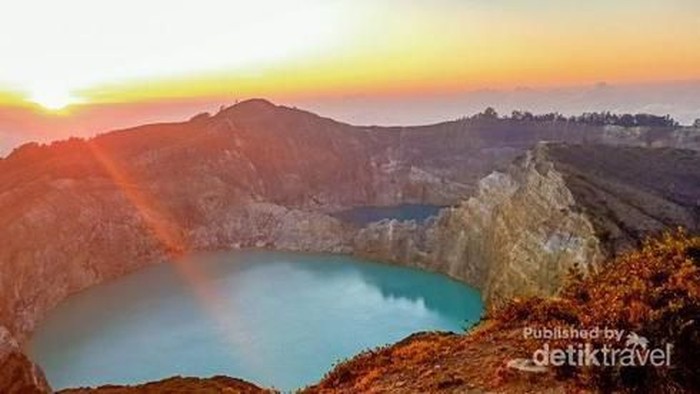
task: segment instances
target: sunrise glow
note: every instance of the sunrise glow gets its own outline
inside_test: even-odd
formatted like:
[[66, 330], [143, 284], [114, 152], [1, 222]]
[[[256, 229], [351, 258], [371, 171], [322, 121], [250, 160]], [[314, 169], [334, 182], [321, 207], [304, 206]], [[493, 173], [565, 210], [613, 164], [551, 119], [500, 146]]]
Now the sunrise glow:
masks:
[[39, 92], [33, 93], [27, 98], [31, 102], [37, 104], [49, 111], [57, 112], [66, 108], [67, 106], [80, 103], [81, 100], [64, 91], [46, 91], [44, 92]]
[[[25, 101], [37, 103], [51, 111], [80, 102], [129, 102], [177, 97], [266, 95], [273, 96], [326, 94], [418, 92], [475, 89], [573, 85], [600, 82], [631, 82], [700, 79], [700, 34], [697, 2], [685, 1], [626, 0], [612, 3], [595, 0], [581, 8], [555, 1], [538, 0], [498, 2], [441, 0], [439, 4], [390, 0], [380, 1], [306, 1], [301, 3], [276, 0], [258, 2], [205, 0], [195, 10], [165, 1], [96, 2], [81, 0], [47, 4], [36, 0], [19, 3], [0, 16], [0, 50], [3, 55], [0, 89], [19, 91]], [[547, 7], [523, 7], [522, 3], [547, 3]], [[46, 88], [60, 82], [60, 88]]]

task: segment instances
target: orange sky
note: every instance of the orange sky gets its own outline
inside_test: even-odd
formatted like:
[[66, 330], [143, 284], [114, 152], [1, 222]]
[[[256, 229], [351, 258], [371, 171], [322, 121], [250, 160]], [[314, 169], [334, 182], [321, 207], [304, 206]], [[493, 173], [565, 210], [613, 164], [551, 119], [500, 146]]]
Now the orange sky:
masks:
[[465, 91], [475, 89], [582, 85], [599, 82], [628, 83], [700, 79], [700, 4], [691, 0], [632, 0], [575, 2], [540, 0], [435, 0], [365, 0], [303, 1], [265, 0], [261, 2], [205, 0], [192, 7], [162, 0], [144, 3], [134, 0], [97, 2], [85, 0], [41, 3], [46, 12], [36, 15], [37, 0], [21, 1], [0, 16], [0, 51], [3, 55], [0, 78], [0, 103], [18, 105], [34, 102], [53, 110], [72, 104], [155, 101], [199, 97], [245, 97], [260, 96], [283, 99], [356, 94], [413, 94]]

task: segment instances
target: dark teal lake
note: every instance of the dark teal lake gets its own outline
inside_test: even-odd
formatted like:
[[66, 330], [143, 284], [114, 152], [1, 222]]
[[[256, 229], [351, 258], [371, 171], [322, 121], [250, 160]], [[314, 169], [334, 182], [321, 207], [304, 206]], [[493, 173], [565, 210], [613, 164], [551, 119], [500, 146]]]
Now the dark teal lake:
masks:
[[358, 207], [334, 213], [337, 218], [363, 226], [369, 223], [379, 221], [385, 219], [410, 220], [423, 221], [432, 216], [436, 216], [440, 210], [445, 207], [430, 205], [405, 204], [394, 206], [368, 206]]
[[159, 264], [70, 297], [51, 312], [38, 328], [29, 346], [29, 353], [44, 370], [54, 389], [89, 385], [137, 383], [176, 375], [205, 376], [224, 374], [285, 390], [295, 389], [316, 381], [338, 361], [366, 349], [395, 342], [417, 331], [440, 330], [459, 332], [479, 319], [483, 306], [477, 291], [443, 276], [412, 269], [373, 263], [350, 257], [261, 251], [196, 254], [177, 264]]

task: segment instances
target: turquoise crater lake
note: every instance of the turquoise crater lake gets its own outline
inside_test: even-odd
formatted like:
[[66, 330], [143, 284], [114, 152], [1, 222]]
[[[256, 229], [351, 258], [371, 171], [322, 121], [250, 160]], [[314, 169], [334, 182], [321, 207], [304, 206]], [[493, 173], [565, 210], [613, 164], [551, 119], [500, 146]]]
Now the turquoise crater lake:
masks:
[[54, 389], [91, 385], [140, 383], [176, 375], [207, 376], [222, 374], [238, 377], [266, 386], [288, 391], [315, 382], [338, 361], [366, 349], [395, 342], [412, 333], [429, 330], [459, 331], [480, 319], [483, 306], [477, 291], [443, 276], [412, 269], [374, 263], [346, 256], [260, 251], [197, 253], [180, 264], [159, 264], [70, 297], [49, 313], [35, 333], [28, 349], [32, 357], [44, 370]]

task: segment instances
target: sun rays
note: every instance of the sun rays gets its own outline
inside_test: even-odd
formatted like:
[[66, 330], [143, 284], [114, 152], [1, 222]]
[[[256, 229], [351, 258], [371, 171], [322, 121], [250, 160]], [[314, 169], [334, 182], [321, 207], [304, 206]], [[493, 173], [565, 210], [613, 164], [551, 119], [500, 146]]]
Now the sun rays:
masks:
[[[187, 258], [187, 254], [193, 250], [188, 243], [185, 231], [168, 211], [148, 190], [144, 182], [124, 168], [116, 161], [105, 147], [101, 146], [99, 142], [93, 139], [87, 142], [90, 152], [106, 172], [111, 180], [133, 207], [138, 215], [154, 238], [160, 243], [170, 263], [175, 267], [176, 271], [195, 296], [199, 304], [220, 330], [222, 338], [228, 345], [248, 354], [247, 360], [252, 363], [256, 362], [255, 352], [247, 350], [248, 346], [243, 338], [239, 338], [231, 334], [235, 331], [229, 329], [233, 324], [234, 315], [229, 302], [220, 295], [215, 285], [207, 274], [197, 266], [197, 262], [192, 259]], [[239, 321], [238, 326], [244, 323]]]

